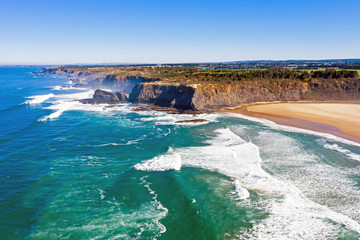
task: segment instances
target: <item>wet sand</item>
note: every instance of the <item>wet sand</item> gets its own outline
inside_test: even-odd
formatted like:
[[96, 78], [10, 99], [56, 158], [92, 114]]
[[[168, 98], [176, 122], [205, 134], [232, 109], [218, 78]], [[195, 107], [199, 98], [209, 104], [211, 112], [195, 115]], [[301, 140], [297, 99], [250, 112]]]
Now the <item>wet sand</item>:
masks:
[[360, 104], [354, 103], [268, 103], [264, 104], [257, 104], [245, 106], [236, 109], [226, 110], [226, 112], [239, 113], [253, 117], [262, 118], [267, 119], [282, 125], [291, 126], [315, 131], [320, 132], [327, 133], [360, 143]]

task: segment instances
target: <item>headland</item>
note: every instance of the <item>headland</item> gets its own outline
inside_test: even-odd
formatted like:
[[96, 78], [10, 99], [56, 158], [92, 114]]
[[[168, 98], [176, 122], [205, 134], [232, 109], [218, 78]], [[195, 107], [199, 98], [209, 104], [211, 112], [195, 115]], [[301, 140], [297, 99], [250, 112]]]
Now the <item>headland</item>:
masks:
[[[312, 130], [329, 133], [359, 142], [360, 132], [360, 124], [358, 120], [360, 116], [360, 76], [358, 70], [348, 69], [294, 69], [286, 67], [273, 67], [265, 69], [250, 69], [216, 68], [196, 66], [62, 66], [45, 68], [41, 73], [63, 75], [71, 77], [74, 87], [97, 89], [107, 89], [114, 93], [96, 92], [93, 98], [82, 102], [91, 104], [102, 103], [113, 103], [126, 102], [147, 104], [155, 109], [173, 112], [194, 113], [221, 111], [225, 109], [233, 109], [229, 111], [268, 119], [284, 125], [295, 126]], [[290, 103], [257, 105], [264, 102], [268, 103], [281, 102], [292, 102]]]

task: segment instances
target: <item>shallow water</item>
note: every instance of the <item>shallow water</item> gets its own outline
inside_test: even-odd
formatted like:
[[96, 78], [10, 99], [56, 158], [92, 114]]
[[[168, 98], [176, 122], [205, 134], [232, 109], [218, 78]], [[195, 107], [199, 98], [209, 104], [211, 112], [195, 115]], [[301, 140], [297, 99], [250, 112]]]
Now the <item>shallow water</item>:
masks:
[[[2, 101], [0, 105], [0, 239], [360, 239], [360, 149], [358, 144], [328, 135], [281, 126], [269, 122], [232, 114], [172, 115], [161, 112], [133, 112], [133, 104], [105, 105], [85, 105], [72, 100], [92, 96], [93, 90], [70, 88], [69, 79], [29, 74], [39, 68], [4, 68], [0, 69], [0, 94]], [[209, 119], [209, 123], [181, 124], [175, 122], [195, 118]]]

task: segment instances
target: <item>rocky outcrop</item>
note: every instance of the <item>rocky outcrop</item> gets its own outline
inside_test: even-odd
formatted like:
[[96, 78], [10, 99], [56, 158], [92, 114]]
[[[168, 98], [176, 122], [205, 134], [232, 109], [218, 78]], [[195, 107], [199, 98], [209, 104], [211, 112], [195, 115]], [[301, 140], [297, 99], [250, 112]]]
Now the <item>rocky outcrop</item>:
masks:
[[115, 95], [118, 97], [119, 101], [119, 102], [124, 103], [128, 101], [128, 97], [127, 96], [124, 92], [118, 91]]
[[[126, 94], [122, 92], [117, 92], [116, 94], [98, 89], [94, 92], [93, 98], [89, 99], [85, 99], [79, 100], [81, 102], [87, 104], [115, 104], [123, 102], [126, 102], [127, 100]], [[120, 96], [121, 100], [119, 98]]]
[[193, 87], [174, 83], [175, 84], [157, 83], [142, 83], [135, 86], [129, 96], [129, 101], [137, 103], [151, 103], [163, 107], [172, 107], [185, 110], [193, 108], [191, 106], [192, 102], [192, 98], [194, 94], [195, 89]]

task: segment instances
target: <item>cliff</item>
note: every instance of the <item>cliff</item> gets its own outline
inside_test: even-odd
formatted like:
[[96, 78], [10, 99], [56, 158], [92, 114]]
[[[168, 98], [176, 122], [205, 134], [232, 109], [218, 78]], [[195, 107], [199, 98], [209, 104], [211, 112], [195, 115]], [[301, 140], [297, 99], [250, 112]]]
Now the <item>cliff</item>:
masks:
[[244, 82], [236, 84], [189, 84], [185, 85], [172, 83], [174, 84], [158, 82], [154, 83], [142, 83], [135, 86], [129, 97], [129, 101], [137, 103], [152, 103], [159, 106], [172, 107], [182, 110], [194, 110], [201, 111], [218, 109], [224, 107], [229, 107], [247, 103], [267, 101], [296, 101], [304, 99], [309, 89], [308, 83], [288, 83], [282, 86], [274, 84], [272, 87], [270, 87], [258, 82]]
[[283, 69], [251, 70], [213, 70], [190, 67], [69, 67], [55, 68], [44, 69], [44, 73], [59, 74], [64, 74], [75, 77], [74, 82], [79, 85], [95, 89], [103, 87], [116, 91], [121, 90], [129, 94], [129, 101], [135, 103], [147, 103], [162, 107], [171, 107], [181, 110], [204, 111], [213, 111], [225, 107], [234, 107], [238, 105], [260, 102], [285, 101], [298, 101], [302, 100], [315, 101], [360, 101], [360, 80], [358, 72], [345, 70], [337, 71], [306, 71]]
[[129, 96], [129, 101], [136, 103], [151, 103], [158, 106], [165, 107], [172, 107], [176, 108], [180, 110], [195, 110], [192, 106], [192, 99], [194, 95], [195, 88], [191, 86], [182, 85], [177, 83], [168, 83], [157, 82], [153, 83], [143, 83], [136, 85], [132, 91]]
[[199, 111], [214, 110], [226, 107], [233, 107], [242, 104], [246, 104], [258, 102], [287, 101], [313, 100], [320, 101], [360, 101], [360, 82], [359, 80], [354, 83], [352, 88], [340, 82], [337, 84], [322, 83], [288, 82], [266, 83], [257, 81], [249, 82], [243, 82], [235, 84], [189, 84], [185, 85], [179, 84], [172, 84], [159, 82], [151, 83], [143, 83], [136, 85], [130, 95], [129, 101], [137, 103], [152, 103], [159, 106], [176, 108], [180, 110], [192, 110]]

